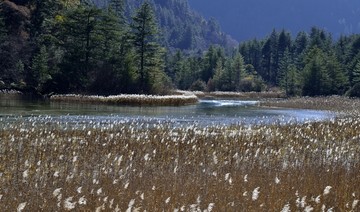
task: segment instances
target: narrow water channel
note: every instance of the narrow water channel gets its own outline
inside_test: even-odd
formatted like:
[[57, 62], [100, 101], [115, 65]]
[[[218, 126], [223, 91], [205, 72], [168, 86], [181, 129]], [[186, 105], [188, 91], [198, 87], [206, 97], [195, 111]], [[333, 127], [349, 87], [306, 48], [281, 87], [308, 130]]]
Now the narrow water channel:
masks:
[[101, 123], [105, 123], [129, 121], [150, 122], [169, 122], [182, 125], [195, 123], [203, 126], [220, 125], [243, 124], [259, 124], [284, 123], [312, 121], [319, 121], [334, 118], [335, 115], [326, 111], [291, 109], [266, 108], [260, 107], [258, 101], [222, 100], [200, 100], [199, 104], [179, 107], [143, 107], [87, 104], [62, 103], [39, 100], [15, 98], [0, 98], [0, 115], [2, 121], [20, 118], [33, 118], [50, 117], [54, 120], [62, 122], [85, 123], [89, 121], [93, 121]]

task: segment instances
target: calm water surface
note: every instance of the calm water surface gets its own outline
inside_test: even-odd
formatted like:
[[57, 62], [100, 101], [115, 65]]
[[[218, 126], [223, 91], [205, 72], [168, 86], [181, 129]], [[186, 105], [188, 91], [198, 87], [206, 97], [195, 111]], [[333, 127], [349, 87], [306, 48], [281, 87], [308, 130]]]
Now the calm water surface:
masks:
[[331, 119], [336, 116], [332, 113], [325, 111], [290, 109], [283, 109], [265, 108], [259, 107], [257, 101], [221, 100], [201, 100], [198, 104], [178, 107], [143, 107], [125, 106], [103, 105], [76, 104], [72, 103], [62, 103], [38, 100], [28, 100], [12, 98], [5, 98], [0, 96], [0, 117], [2, 121], [8, 121], [15, 120], [19, 118], [26, 119], [31, 119], [36, 118], [49, 120], [49, 116], [53, 121], [64, 122], [83, 123], [96, 121], [102, 123], [107, 123], [127, 121], [152, 122], [169, 122], [175, 124], [185, 125], [190, 124], [198, 124], [203, 126], [241, 124], [269, 124], [277, 122], [283, 123], [313, 121]]

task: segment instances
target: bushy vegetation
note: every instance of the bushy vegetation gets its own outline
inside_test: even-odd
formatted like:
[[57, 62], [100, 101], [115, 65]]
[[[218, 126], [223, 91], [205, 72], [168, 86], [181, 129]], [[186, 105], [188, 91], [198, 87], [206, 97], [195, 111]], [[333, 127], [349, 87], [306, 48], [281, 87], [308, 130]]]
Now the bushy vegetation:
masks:
[[93, 122], [54, 121], [52, 117], [14, 118], [0, 118], [0, 208], [6, 211], [19, 211], [106, 210], [123, 211], [127, 210], [168, 211], [204, 211], [223, 211], [243, 209], [249, 211], [323, 211], [359, 211], [360, 186], [359, 175], [359, 137], [360, 123], [358, 117], [337, 119], [322, 123], [284, 124], [245, 126], [223, 126], [201, 127], [195, 124], [175, 127], [170, 123], [154, 121], [140, 123], [138, 120], [128, 120]]

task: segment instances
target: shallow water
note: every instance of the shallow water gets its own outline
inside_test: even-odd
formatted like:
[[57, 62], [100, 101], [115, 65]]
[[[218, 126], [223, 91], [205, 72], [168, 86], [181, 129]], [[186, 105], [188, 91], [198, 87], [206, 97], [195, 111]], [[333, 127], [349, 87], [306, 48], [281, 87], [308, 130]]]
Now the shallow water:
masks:
[[262, 124], [281, 123], [285, 124], [290, 123], [332, 119], [336, 116], [329, 112], [325, 111], [290, 109], [280, 109], [259, 107], [259, 102], [255, 101], [223, 100], [201, 100], [198, 104], [178, 107], [143, 107], [125, 106], [103, 105], [64, 103], [53, 102], [40, 100], [26, 100], [19, 98], [4, 98], [0, 96], [0, 113], [1, 121], [8, 121], [15, 120], [19, 118], [26, 119], [49, 120], [61, 123], [70, 123], [77, 125], [81, 123], [85, 124], [88, 122], [97, 122], [101, 124], [107, 124], [123, 122], [132, 122], [134, 121], [147, 123], [160, 122], [168, 122], [174, 125], [182, 125], [195, 124], [203, 126], [239, 124]]

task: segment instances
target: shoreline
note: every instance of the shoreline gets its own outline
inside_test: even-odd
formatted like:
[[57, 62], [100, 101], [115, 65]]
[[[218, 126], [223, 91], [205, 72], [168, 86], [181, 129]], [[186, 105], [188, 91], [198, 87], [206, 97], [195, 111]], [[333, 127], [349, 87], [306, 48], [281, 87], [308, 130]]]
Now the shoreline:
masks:
[[295, 97], [283, 99], [267, 99], [264, 101], [260, 101], [260, 107], [267, 107], [274, 108], [272, 107], [281, 108], [301, 109], [318, 110], [325, 110], [343, 114], [360, 116], [360, 99], [355, 98], [351, 98], [343, 96], [325, 96], [323, 97]]
[[310, 97], [294, 97], [286, 98], [283, 93], [279, 92], [212, 92], [190, 91], [175, 90], [168, 95], [162, 95], [126, 94], [112, 95], [108, 96], [92, 95], [70, 94], [48, 95], [41, 96], [41, 97], [14, 90], [0, 90], [0, 97], [5, 99], [12, 98], [22, 98], [26, 99], [37, 98], [41, 98], [56, 102], [61, 102], [95, 104], [127, 105], [130, 106], [183, 106], [196, 104], [201, 100], [217, 100], [221, 99], [226, 100], [254, 100], [259, 101], [258, 106], [262, 107], [271, 108], [307, 109], [314, 110], [324, 110], [352, 115], [360, 115], [360, 98], [351, 98], [344, 96], [332, 96]]
[[226, 92], [222, 91], [208, 92], [193, 91], [192, 93], [194, 93], [198, 98], [203, 99], [226, 99], [247, 100], [252, 100], [271, 99], [282, 99], [286, 98], [286, 95], [282, 92]]

